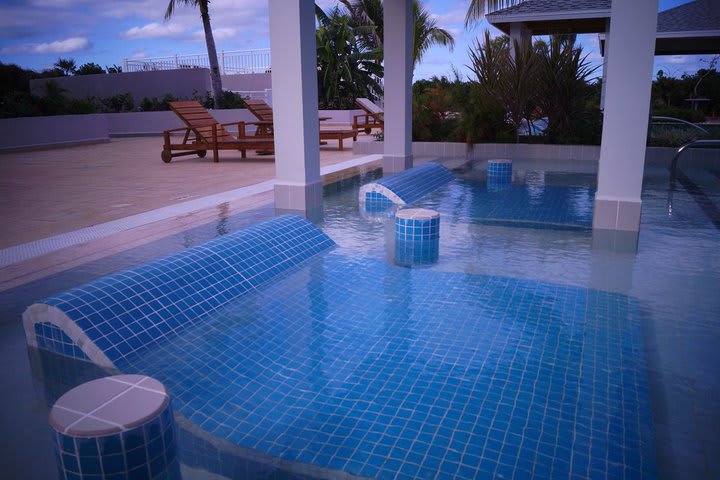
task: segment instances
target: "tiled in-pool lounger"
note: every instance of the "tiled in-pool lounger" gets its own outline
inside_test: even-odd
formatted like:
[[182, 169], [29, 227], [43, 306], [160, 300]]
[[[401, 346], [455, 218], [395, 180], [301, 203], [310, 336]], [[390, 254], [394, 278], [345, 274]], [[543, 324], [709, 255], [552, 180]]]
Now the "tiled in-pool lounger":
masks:
[[421, 198], [454, 179], [453, 174], [444, 166], [434, 163], [427, 163], [405, 171], [362, 186], [359, 193], [359, 202], [368, 206], [384, 206], [409, 204]]
[[129, 357], [175, 334], [270, 279], [334, 245], [333, 241], [314, 225], [298, 216], [283, 216], [125, 272], [116, 273], [33, 304], [23, 314], [26, 337], [30, 345], [107, 367], [119, 368]]

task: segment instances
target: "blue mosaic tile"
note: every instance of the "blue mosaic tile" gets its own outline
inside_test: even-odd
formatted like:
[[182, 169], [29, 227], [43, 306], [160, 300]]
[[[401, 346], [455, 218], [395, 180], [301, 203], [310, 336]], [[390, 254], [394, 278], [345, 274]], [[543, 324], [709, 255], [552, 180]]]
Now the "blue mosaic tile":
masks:
[[59, 469], [60, 479], [96, 480], [102, 478], [113, 478], [113, 474], [120, 478], [128, 479], [167, 480], [180, 480], [179, 460], [177, 456], [177, 437], [171, 405], [169, 402], [167, 407], [158, 415], [147, 422], [120, 433], [96, 437], [79, 437], [58, 432], [54, 433], [56, 453], [60, 459]]
[[[75, 386], [53, 404], [50, 414], [50, 423], [54, 430], [55, 450], [61, 479], [76, 478], [84, 480], [96, 480], [100, 478], [114, 478], [162, 480], [180, 479], [176, 430], [171, 403], [163, 386], [148, 377], [104, 377]], [[129, 416], [126, 402], [139, 409]], [[87, 364], [75, 361], [74, 365]]]
[[490, 183], [492, 178], [493, 183], [500, 183], [512, 181], [512, 161], [508, 160], [488, 160], [487, 167], [488, 183]]
[[88, 357], [85, 354], [62, 329], [55, 325], [47, 322], [34, 324], [35, 334], [38, 340], [38, 347], [43, 349], [60, 353], [66, 356], [89, 361]]
[[430, 162], [378, 180], [361, 188], [361, 203], [365, 204], [366, 209], [370, 208], [377, 210], [382, 209], [394, 204], [408, 204], [416, 201], [454, 179], [454, 175], [444, 166]]
[[[134, 354], [176, 334], [236, 298], [334, 245], [333, 241], [319, 229], [301, 217], [288, 215], [280, 217], [192, 248], [135, 269], [108, 276], [39, 302], [56, 307], [75, 323], [115, 366], [119, 366]], [[60, 354], [86, 360], [87, 356], [66, 337], [60, 337], [55, 329], [42, 326], [34, 329], [38, 345]]]
[[634, 299], [620, 294], [514, 278], [406, 269], [369, 259], [359, 259], [335, 251], [309, 260], [306, 266], [255, 290], [153, 349], [134, 357], [126, 369], [156, 377], [168, 386], [178, 411], [203, 433], [287, 462], [307, 464], [373, 478], [463, 477], [612, 478], [656, 478], [650, 407], [638, 305]]
[[[449, 184], [413, 205], [419, 207], [435, 210], [448, 217], [450, 223], [465, 223], [484, 224], [515, 227], [563, 230], [590, 230], [592, 226], [593, 205], [595, 189], [587, 186], [573, 186], [494, 183], [461, 178]], [[462, 199], [463, 208], [458, 208], [459, 199]]]

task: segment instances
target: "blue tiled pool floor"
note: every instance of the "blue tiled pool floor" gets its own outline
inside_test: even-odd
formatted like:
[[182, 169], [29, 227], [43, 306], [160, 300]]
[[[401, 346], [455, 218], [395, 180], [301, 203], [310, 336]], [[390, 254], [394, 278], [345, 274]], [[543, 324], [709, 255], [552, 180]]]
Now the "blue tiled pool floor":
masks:
[[587, 178], [579, 175], [580, 185], [564, 185], [540, 182], [530, 183], [503, 183], [498, 185], [467, 178], [459, 178], [418, 202], [418, 205], [435, 210], [451, 217], [453, 221], [532, 228], [572, 230], [590, 230], [592, 223], [593, 202], [595, 189]]
[[311, 259], [308, 265], [248, 294], [222, 313], [138, 358], [126, 370], [152, 375], [170, 388], [176, 410], [205, 433], [286, 461], [375, 478], [650, 478], [656, 477], [651, 417], [638, 305], [634, 299], [620, 294], [514, 278], [400, 268], [339, 249]]

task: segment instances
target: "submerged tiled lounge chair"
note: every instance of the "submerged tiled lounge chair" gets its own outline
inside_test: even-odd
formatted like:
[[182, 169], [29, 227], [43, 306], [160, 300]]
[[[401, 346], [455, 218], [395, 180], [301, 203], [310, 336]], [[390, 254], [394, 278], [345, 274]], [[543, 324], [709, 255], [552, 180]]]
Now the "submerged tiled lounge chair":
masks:
[[353, 124], [353, 128], [357, 130], [364, 130], [366, 134], [370, 134], [373, 128], [378, 128], [384, 131], [384, 113], [382, 109], [367, 98], [358, 98], [355, 103], [367, 113], [356, 115], [354, 117]]
[[[170, 102], [170, 109], [182, 119], [187, 126], [164, 131], [164, 144], [161, 156], [162, 160], [167, 163], [171, 161], [173, 157], [196, 154], [203, 159], [209, 149], [213, 152], [213, 162], [219, 162], [219, 150], [234, 150], [241, 151], [242, 158], [246, 158], [246, 150], [272, 150], [274, 146], [274, 138], [269, 135], [246, 135], [245, 126], [253, 123], [239, 122], [221, 124], [197, 101]], [[184, 137], [182, 143], [172, 143], [171, 133], [184, 132]], [[238, 131], [237, 136], [233, 136], [224, 127], [235, 126]]]
[[[273, 131], [273, 112], [272, 107], [263, 100], [259, 99], [243, 99], [246, 107], [257, 119], [258, 131], [262, 134], [272, 135]], [[321, 141], [328, 140], [338, 140], [339, 150], [344, 150], [343, 139], [352, 137], [356, 141], [357, 139], [358, 130], [356, 128], [348, 129], [322, 129], [321, 127], [319, 134]], [[332, 117], [319, 117], [319, 121], [329, 120]]]

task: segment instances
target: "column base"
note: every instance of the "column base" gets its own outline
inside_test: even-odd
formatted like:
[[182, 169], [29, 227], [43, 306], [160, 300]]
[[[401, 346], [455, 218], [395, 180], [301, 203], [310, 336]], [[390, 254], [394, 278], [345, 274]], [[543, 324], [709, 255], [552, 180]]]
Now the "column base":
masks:
[[592, 249], [595, 251], [604, 251], [614, 253], [628, 253], [633, 254], [637, 253], [638, 247], [639, 231], [629, 231], [598, 229], [593, 229], [592, 234]]
[[322, 201], [323, 191], [323, 186], [321, 181], [310, 184], [293, 184], [277, 182], [274, 187], [275, 208], [277, 213], [293, 213], [298, 214], [312, 220], [319, 212], [321, 217], [323, 205]]
[[396, 173], [407, 170], [413, 166], [413, 159], [412, 155], [402, 156], [395, 156], [385, 155], [382, 162], [383, 168], [383, 174]]
[[621, 200], [609, 198], [600, 198], [596, 196], [594, 203], [593, 225], [593, 229], [638, 232], [640, 229], [641, 207], [642, 203], [640, 200]]

